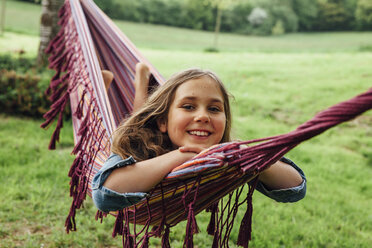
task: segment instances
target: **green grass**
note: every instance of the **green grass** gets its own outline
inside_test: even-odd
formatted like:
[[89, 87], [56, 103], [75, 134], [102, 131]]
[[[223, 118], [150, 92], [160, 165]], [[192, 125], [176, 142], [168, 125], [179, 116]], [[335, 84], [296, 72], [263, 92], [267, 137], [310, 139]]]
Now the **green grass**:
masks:
[[23, 56], [35, 57], [37, 55], [39, 43], [39, 37], [35, 36], [31, 36], [27, 34], [22, 34], [10, 32], [5, 32], [2, 37], [1, 35], [0, 38], [0, 52], [3, 53], [9, 53], [18, 55], [20, 51], [24, 51], [25, 53]]
[[39, 28], [41, 13], [41, 5], [40, 5], [12, 0], [6, 0], [5, 25], [5, 30], [11, 32], [15, 32], [38, 36], [39, 32]]
[[[212, 69], [218, 73], [235, 98], [232, 102], [233, 108], [233, 136], [243, 139], [251, 139], [289, 132], [321, 110], [364, 91], [371, 87], [372, 75], [372, 54], [370, 50], [372, 33], [338, 33], [294, 34], [275, 37], [249, 37], [227, 34], [222, 34], [220, 42], [222, 53], [203, 53], [213, 40], [213, 34], [196, 31], [159, 26], [117, 22], [143, 53], [165, 77], [188, 67], [199, 67]], [[252, 247], [370, 247], [372, 234], [372, 111], [302, 144], [288, 154], [306, 173], [308, 180], [308, 190], [305, 199], [295, 204], [282, 204], [274, 202], [256, 192], [254, 196], [253, 234]], [[64, 223], [71, 201], [68, 195], [69, 181], [67, 174], [74, 157], [70, 155], [73, 145], [71, 122], [66, 123], [61, 135], [61, 142], [56, 151], [48, 151], [47, 147], [52, 130], [44, 131], [39, 128], [41, 120], [0, 115], [0, 209], [0, 247], [121, 247], [121, 238], [112, 239], [111, 235], [114, 219], [110, 216], [101, 224], [94, 220], [95, 209], [88, 197], [84, 208], [77, 213], [77, 232], [65, 234]], [[31, 56], [36, 55], [38, 40], [38, 27], [25, 28], [26, 22], [7, 22], [7, 32], [0, 39], [0, 53], [23, 49]], [[211, 238], [206, 235], [205, 228], [209, 220], [207, 214], [202, 213], [197, 218], [201, 231], [194, 239], [197, 248], [210, 247]], [[186, 224], [181, 223], [171, 231], [172, 247], [180, 247]], [[36, 15], [38, 6], [7, 0], [7, 9], [11, 10], [13, 6]], [[231, 238], [231, 247], [235, 247], [237, 222]], [[240, 218], [244, 213], [243, 208], [239, 213]]]

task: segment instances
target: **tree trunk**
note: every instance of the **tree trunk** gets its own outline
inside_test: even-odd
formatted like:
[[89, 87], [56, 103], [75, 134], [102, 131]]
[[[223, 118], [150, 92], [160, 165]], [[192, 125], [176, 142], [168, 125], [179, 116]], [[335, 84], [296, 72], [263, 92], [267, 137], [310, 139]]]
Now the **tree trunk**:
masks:
[[218, 38], [220, 30], [221, 19], [222, 15], [222, 10], [220, 6], [217, 6], [217, 14], [216, 19], [215, 32], [214, 43], [214, 47], [217, 51], [218, 47]]
[[5, 22], [5, 12], [6, 4], [6, 0], [2, 0], [1, 14], [0, 17], [0, 36], [2, 36], [4, 32]]
[[57, 23], [59, 18], [58, 17], [58, 11], [63, 4], [65, 0], [42, 0], [42, 9], [40, 29], [40, 44], [39, 46], [37, 62], [39, 66], [45, 66], [47, 63], [47, 56], [44, 51], [48, 44], [54, 37], [59, 31], [59, 27]]

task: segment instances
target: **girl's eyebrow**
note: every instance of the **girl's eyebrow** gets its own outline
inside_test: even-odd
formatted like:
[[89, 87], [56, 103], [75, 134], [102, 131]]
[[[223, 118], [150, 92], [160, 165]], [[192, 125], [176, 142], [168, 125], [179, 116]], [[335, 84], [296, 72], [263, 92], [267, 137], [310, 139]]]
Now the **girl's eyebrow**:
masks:
[[[197, 97], [191, 96], [186, 96], [181, 99], [179, 100], [181, 101], [185, 100], [189, 100], [193, 101], [197, 99]], [[223, 101], [221, 99], [217, 98], [211, 98], [211, 102], [214, 102], [223, 103]]]

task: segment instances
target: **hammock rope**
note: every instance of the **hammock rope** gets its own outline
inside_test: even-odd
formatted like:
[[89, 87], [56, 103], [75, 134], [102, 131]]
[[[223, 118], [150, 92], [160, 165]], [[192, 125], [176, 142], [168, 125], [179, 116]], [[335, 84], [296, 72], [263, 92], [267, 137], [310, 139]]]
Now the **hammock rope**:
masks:
[[[55, 144], [59, 139], [60, 130], [63, 126], [63, 112], [69, 101], [72, 112], [75, 146], [72, 152], [76, 157], [68, 174], [71, 178], [70, 183], [71, 208], [65, 223], [67, 232], [76, 230], [75, 211], [80, 208], [87, 195], [91, 196], [91, 182], [94, 175], [102, 166], [110, 152], [110, 136], [122, 120], [131, 113], [134, 94], [133, 82], [135, 73], [135, 64], [140, 61], [149, 65], [151, 74], [151, 85], [161, 84], [165, 80], [156, 70], [140, 53], [134, 45], [91, 0], [66, 0], [59, 13], [61, 29], [48, 48], [50, 67], [56, 71], [47, 90], [53, 104], [44, 116], [45, 121], [41, 126], [45, 128], [49, 127], [54, 119], [58, 121], [49, 145], [49, 149], [55, 149]], [[162, 237], [162, 247], [170, 247], [169, 237], [170, 228], [183, 220], [187, 220], [184, 247], [193, 247], [193, 235], [199, 231], [195, 216], [205, 209], [212, 214], [207, 230], [214, 237], [212, 247], [228, 247], [229, 239], [238, 209], [241, 205], [246, 204], [247, 208], [240, 226], [237, 244], [247, 248], [251, 235], [252, 197], [257, 181], [257, 175], [277, 161], [285, 154], [302, 142], [315, 136], [336, 125], [354, 118], [372, 108], [372, 89], [349, 100], [336, 105], [322, 112], [290, 133], [266, 138], [240, 142], [233, 142], [216, 145], [175, 169], [149, 193], [149, 197], [134, 206], [113, 213], [116, 217], [112, 236], [122, 235], [123, 247], [148, 247], [150, 237]], [[100, 69], [110, 70], [115, 76], [110, 88], [106, 91]], [[107, 214], [97, 211], [96, 219], [102, 219]], [[246, 191], [247, 195], [242, 202], [239, 198]], [[251, 145], [241, 149], [242, 144]]]

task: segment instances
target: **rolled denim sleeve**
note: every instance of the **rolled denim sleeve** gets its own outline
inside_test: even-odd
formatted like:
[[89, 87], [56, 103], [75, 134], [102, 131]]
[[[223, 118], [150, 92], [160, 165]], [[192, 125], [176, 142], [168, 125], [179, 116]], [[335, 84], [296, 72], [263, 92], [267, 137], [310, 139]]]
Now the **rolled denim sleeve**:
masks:
[[96, 174], [93, 179], [92, 184], [92, 195], [93, 201], [97, 208], [102, 211], [105, 212], [120, 210], [126, 207], [136, 204], [147, 196], [147, 194], [143, 192], [125, 193], [120, 193], [105, 187], [103, 185], [105, 181], [114, 169], [134, 164], [136, 161], [131, 157], [123, 160], [118, 154], [112, 154], [106, 161], [103, 166]]
[[273, 190], [268, 190], [262, 182], [258, 181], [256, 188], [258, 191], [267, 196], [273, 199], [278, 202], [295, 202], [300, 200], [304, 198], [306, 194], [306, 178], [303, 171], [298, 167], [295, 163], [288, 159], [283, 157], [283, 158], [279, 160], [291, 166], [298, 171], [301, 176], [303, 180], [301, 184], [298, 186], [290, 188], [285, 189]]

